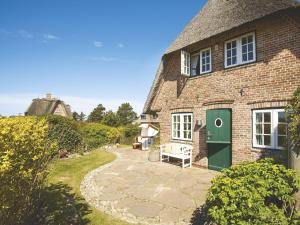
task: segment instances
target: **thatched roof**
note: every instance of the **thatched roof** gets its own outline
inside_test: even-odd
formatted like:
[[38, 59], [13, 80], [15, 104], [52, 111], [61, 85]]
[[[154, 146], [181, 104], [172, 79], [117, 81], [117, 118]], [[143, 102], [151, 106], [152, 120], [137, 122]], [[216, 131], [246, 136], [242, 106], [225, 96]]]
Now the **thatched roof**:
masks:
[[[261, 18], [281, 10], [287, 9], [299, 5], [295, 0], [209, 0], [206, 4], [185, 28], [182, 32], [166, 51], [165, 55], [184, 48], [188, 46], [234, 28]], [[160, 65], [146, 101], [143, 111], [145, 113], [149, 112], [150, 105], [154, 97], [162, 76], [162, 65]]]
[[63, 101], [53, 98], [50, 97], [50, 98], [33, 99], [31, 104], [25, 113], [25, 115], [31, 115], [40, 116], [45, 115], [54, 114], [55, 110], [56, 110], [57, 106], [61, 104], [65, 111], [67, 117], [71, 117], [72, 115], [71, 109], [69, 105], [65, 104]]
[[166, 54], [183, 48], [197, 42], [229, 30], [231, 29], [273, 13], [277, 11], [296, 6], [297, 4], [295, 0], [208, 0], [207, 4], [200, 11], [185, 28], [182, 32], [166, 51]]

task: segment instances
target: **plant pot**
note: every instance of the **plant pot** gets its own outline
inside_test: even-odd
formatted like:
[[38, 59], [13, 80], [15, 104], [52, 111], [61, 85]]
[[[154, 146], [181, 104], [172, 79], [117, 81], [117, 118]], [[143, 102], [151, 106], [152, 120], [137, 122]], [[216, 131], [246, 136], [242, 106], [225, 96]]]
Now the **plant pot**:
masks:
[[160, 152], [158, 151], [150, 151], [149, 153], [148, 160], [151, 162], [159, 162], [160, 160]]

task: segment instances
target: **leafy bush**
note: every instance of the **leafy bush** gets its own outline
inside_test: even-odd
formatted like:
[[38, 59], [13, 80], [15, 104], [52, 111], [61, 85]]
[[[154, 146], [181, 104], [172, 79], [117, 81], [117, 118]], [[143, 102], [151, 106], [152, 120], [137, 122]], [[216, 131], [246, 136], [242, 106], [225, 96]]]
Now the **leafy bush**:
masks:
[[296, 90], [289, 106], [288, 107], [288, 111], [291, 111], [291, 113], [288, 113], [290, 122], [289, 125], [289, 136], [293, 146], [292, 147], [293, 150], [298, 154], [300, 154], [300, 85], [297, 90]]
[[82, 133], [85, 141], [89, 149], [95, 149], [107, 144], [113, 144], [117, 142], [117, 141], [120, 137], [120, 131], [116, 128], [97, 123], [87, 123], [89, 124], [84, 124], [81, 128]]
[[80, 132], [79, 127], [77, 122], [72, 119], [66, 118], [61, 116], [57, 116], [51, 115], [46, 117], [49, 124], [49, 138], [52, 140], [56, 141], [58, 144], [58, 148], [60, 152], [66, 151], [70, 153], [78, 152], [82, 152], [84, 149], [84, 144], [82, 135]]
[[30, 210], [33, 208], [32, 204], [34, 197], [34, 195], [41, 186], [44, 180], [46, 174], [45, 171], [48, 164], [55, 154], [56, 152], [56, 143], [48, 141], [48, 124], [45, 118], [40, 119], [33, 117], [18, 117], [14, 118], [0, 119], [0, 192], [1, 202], [0, 221], [5, 221], [5, 224], [22, 224], [26, 216], [30, 214]]
[[129, 124], [125, 126], [123, 126], [119, 128], [121, 133], [120, 143], [123, 144], [133, 144], [131, 143], [135, 142], [135, 138], [140, 135], [141, 129], [138, 125]]
[[294, 209], [295, 201], [292, 195], [297, 192], [300, 184], [295, 171], [288, 169], [281, 165], [275, 164], [269, 158], [258, 162], [246, 162], [225, 170], [221, 175], [215, 178], [212, 182], [212, 186], [209, 191], [206, 206], [208, 209], [208, 215], [213, 224], [236, 224], [267, 225], [278, 224], [282, 225], [287, 224], [299, 224], [300, 220]]

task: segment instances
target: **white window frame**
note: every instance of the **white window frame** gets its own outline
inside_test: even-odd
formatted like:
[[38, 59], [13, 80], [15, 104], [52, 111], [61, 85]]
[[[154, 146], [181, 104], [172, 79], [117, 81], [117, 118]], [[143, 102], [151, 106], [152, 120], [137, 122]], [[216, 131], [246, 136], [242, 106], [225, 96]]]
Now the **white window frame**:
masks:
[[[211, 47], [204, 49], [200, 51], [200, 74], [204, 74], [209, 73], [212, 71], [212, 54]], [[202, 68], [203, 64], [202, 63], [202, 53], [206, 51], [208, 51], [209, 49], [210, 56], [209, 54], [210, 62], [210, 70], [206, 71], [203, 71]]]
[[[282, 147], [279, 147], [278, 144], [278, 127], [277, 129], [278, 123], [278, 113], [281, 112], [285, 112], [285, 110], [283, 109], [264, 109], [262, 110], [253, 110], [252, 115], [252, 139], [253, 147], [258, 148], [272, 149], [279, 150], [283, 150], [286, 148]], [[260, 145], [256, 143], [256, 113], [266, 113], [264, 112], [269, 112], [271, 115], [271, 144], [270, 146], [266, 145]]]
[[[247, 64], [256, 61], [256, 39], [254, 31], [241, 36], [240, 37], [229, 40], [224, 43], [224, 64], [225, 68], [235, 67], [235, 66]], [[251, 35], [252, 35], [253, 41], [253, 58], [252, 60], [244, 61], [243, 63], [242, 56], [242, 38], [250, 36]], [[237, 57], [236, 64], [228, 65], [227, 64], [227, 44], [234, 41], [236, 41], [237, 45]]]
[[[173, 113], [172, 115], [171, 113], [171, 118], [172, 126], [171, 133], [172, 139], [176, 140], [180, 140], [191, 141], [193, 140], [193, 113]], [[191, 138], [184, 138], [184, 116], [191, 116]], [[174, 136], [174, 119], [172, 119], [176, 116], [179, 116], [180, 118], [180, 127], [179, 132], [180, 130], [180, 137]]]
[[181, 74], [183, 75], [190, 76], [191, 72], [191, 56], [189, 52], [185, 51], [181, 51]]

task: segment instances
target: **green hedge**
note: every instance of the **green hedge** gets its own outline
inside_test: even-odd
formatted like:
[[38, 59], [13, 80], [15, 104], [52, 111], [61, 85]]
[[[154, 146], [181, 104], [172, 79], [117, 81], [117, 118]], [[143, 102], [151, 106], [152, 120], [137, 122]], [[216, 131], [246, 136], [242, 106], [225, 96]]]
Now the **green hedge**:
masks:
[[85, 142], [88, 147], [89, 150], [95, 149], [103, 146], [109, 144], [113, 144], [117, 143], [120, 138], [121, 134], [119, 130], [119, 129], [101, 124], [97, 123], [89, 123], [85, 124], [82, 124], [81, 129], [82, 134]]
[[0, 119], [0, 205], [0, 220], [2, 223], [15, 225], [22, 224], [33, 208], [33, 199], [44, 181], [48, 164], [57, 152], [57, 148], [56, 143], [48, 140], [48, 124], [45, 118], [25, 117]]
[[63, 152], [66, 151], [69, 153], [82, 152], [84, 149], [84, 143], [82, 135], [80, 132], [79, 126], [77, 122], [72, 119], [63, 117], [61, 116], [50, 115], [46, 117], [46, 118], [49, 124], [49, 138], [57, 142], [59, 151]]
[[277, 224], [283, 225], [292, 224], [300, 224], [299, 216], [294, 210], [295, 201], [293, 196], [299, 189], [300, 184], [295, 171], [288, 169], [281, 165], [275, 164], [269, 159], [256, 162], [246, 162], [223, 171], [223, 174], [213, 179], [206, 203], [209, 219], [214, 224], [233, 224], [270, 225]]
[[134, 141], [135, 143], [136, 136], [137, 138], [140, 134], [141, 130], [138, 125], [128, 124], [130, 125], [124, 125], [126, 126], [119, 127], [120, 133], [121, 131], [120, 144], [131, 145]]

